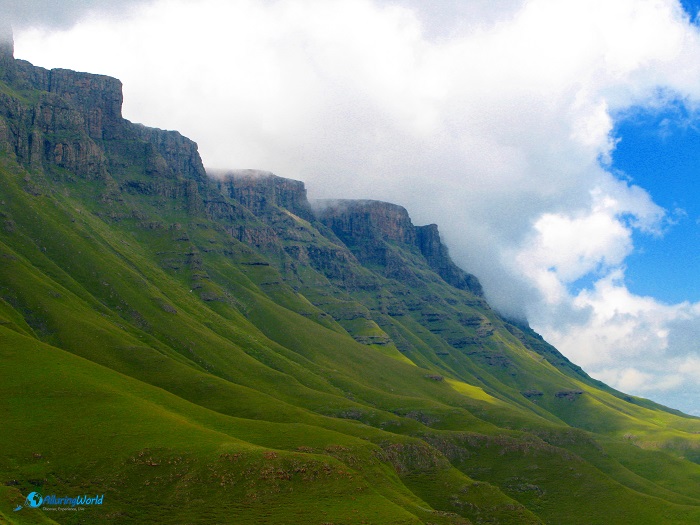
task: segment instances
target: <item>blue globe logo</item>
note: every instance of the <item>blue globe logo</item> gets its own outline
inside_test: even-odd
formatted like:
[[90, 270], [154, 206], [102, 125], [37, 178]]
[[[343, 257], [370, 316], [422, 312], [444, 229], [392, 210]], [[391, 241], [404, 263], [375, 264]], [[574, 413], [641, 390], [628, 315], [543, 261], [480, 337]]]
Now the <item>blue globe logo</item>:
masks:
[[25, 505], [32, 508], [38, 508], [43, 503], [43, 498], [41, 494], [37, 492], [31, 492], [26, 498]]

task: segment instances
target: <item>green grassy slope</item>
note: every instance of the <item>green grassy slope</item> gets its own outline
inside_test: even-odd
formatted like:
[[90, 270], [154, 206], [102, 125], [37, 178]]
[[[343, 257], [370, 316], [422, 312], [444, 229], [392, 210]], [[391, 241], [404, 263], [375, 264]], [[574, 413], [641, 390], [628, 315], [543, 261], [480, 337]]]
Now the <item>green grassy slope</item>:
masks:
[[[576, 523], [697, 523], [700, 519], [700, 420], [615, 391], [595, 381], [526, 328], [503, 319], [473, 290], [455, 287], [442, 279], [414, 244], [394, 240], [374, 230], [371, 237], [344, 238], [310, 213], [290, 182], [271, 189], [264, 177], [248, 186], [244, 196], [216, 181], [194, 180], [187, 172], [163, 172], [167, 152], [128, 132], [114, 139], [88, 140], [77, 117], [50, 133], [22, 120], [47, 94], [0, 81], [0, 131], [9, 129], [0, 158], [0, 484], [0, 523]], [[66, 135], [77, 150], [90, 144], [103, 154], [106, 171], [88, 176], [51, 160], [23, 158], [7, 136], [26, 132], [50, 146]], [[31, 491], [64, 496], [104, 492], [105, 504], [80, 511], [14, 510]]]

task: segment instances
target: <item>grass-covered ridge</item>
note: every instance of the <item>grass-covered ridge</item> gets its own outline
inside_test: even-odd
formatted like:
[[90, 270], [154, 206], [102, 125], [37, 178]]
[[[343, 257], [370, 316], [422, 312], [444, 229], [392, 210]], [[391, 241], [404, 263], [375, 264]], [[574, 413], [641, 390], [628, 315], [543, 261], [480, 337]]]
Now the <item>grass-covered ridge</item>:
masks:
[[[526, 327], [509, 322], [490, 309], [472, 278], [458, 272], [431, 236], [429, 245], [398, 207], [373, 204], [371, 214], [349, 204], [329, 221], [311, 211], [300, 183], [267, 175], [206, 179], [194, 146], [181, 136], [113, 120], [102, 132], [87, 124], [91, 100], [47, 92], [26, 74], [27, 65], [13, 75], [0, 73], [0, 275], [0, 523], [485, 523], [676, 524], [700, 522], [700, 421], [641, 399], [628, 397], [592, 379]], [[77, 512], [25, 509], [13, 511], [32, 490], [47, 494], [105, 493], [104, 505]], [[80, 86], [102, 85], [86, 75]], [[40, 104], [45, 120], [30, 118]]]

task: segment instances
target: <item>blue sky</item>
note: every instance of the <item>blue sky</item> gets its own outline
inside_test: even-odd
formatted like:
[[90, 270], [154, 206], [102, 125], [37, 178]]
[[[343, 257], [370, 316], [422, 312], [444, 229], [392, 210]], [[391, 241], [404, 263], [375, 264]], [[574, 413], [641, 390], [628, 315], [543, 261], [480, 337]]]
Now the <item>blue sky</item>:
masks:
[[[635, 251], [626, 260], [627, 287], [636, 294], [648, 295], [668, 303], [687, 301], [700, 302], [700, 121], [697, 111], [678, 98], [662, 108], [646, 109], [642, 107], [632, 108], [620, 117], [613, 134], [619, 141], [613, 153], [612, 168], [649, 192], [656, 203], [669, 211], [669, 221], [662, 236], [653, 236], [634, 232]], [[698, 1], [682, 0], [681, 5], [696, 24], [700, 5]]]
[[697, 22], [697, 17], [700, 10], [700, 3], [696, 0], [681, 0], [681, 4], [683, 8], [690, 17], [692, 22]]
[[620, 139], [613, 154], [613, 167], [627, 175], [632, 182], [648, 190], [655, 202], [669, 211], [670, 219], [661, 237], [635, 233], [635, 252], [626, 260], [629, 289], [638, 294], [652, 296], [666, 302], [673, 303], [687, 300], [695, 302], [700, 300], [700, 132], [697, 119], [682, 103], [678, 103], [661, 111], [634, 111], [616, 126], [615, 135]]
[[700, 3], [674, 0], [476, 0], [429, 2], [417, 0], [198, 0], [78, 0], [61, 3], [60, 14], [49, 0], [25, 0], [11, 4], [17, 56], [45, 67], [62, 67], [110, 75], [123, 80], [125, 116], [134, 122], [179, 131], [197, 142], [207, 168], [257, 168], [304, 181], [312, 198], [373, 198], [404, 204], [416, 224], [437, 223], [457, 263], [478, 276], [492, 305], [507, 315], [527, 318], [535, 330], [590, 374], [623, 391], [656, 399], [700, 416], [700, 271], [700, 193], [696, 163], [700, 155], [697, 115], [689, 108], [700, 107], [700, 31], [683, 9], [695, 19]]

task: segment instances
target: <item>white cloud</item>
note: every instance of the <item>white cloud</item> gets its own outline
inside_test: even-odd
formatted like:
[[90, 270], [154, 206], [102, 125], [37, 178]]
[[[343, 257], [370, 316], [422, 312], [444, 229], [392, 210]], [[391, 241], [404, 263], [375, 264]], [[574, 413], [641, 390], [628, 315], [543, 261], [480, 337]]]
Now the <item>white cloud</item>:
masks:
[[[544, 325], [549, 341], [595, 377], [623, 391], [657, 398], [661, 392], [665, 394], [666, 403], [677, 406], [682, 402], [686, 410], [699, 414], [697, 398], [700, 393], [700, 338], [700, 304], [682, 303], [674, 305], [663, 304], [653, 298], [634, 295], [624, 286], [624, 272], [617, 268], [595, 283], [594, 289], [588, 289], [564, 300], [557, 319], [544, 309], [540, 322]], [[695, 398], [683, 399], [691, 392], [695, 392]], [[569, 312], [562, 315], [561, 310]]]
[[657, 370], [654, 374], [641, 371], [636, 368], [625, 368], [621, 369], [607, 369], [600, 371], [597, 375], [598, 379], [603, 381], [610, 385], [614, 385], [623, 392], [636, 392], [648, 395], [658, 391], [664, 391], [673, 389], [682, 385], [684, 381], [681, 376], [673, 374], [663, 375], [659, 375]]
[[[631, 294], [624, 285], [622, 269], [614, 269], [604, 278], [596, 282], [593, 290], [583, 290], [577, 296], [569, 298], [568, 308], [586, 312], [582, 317], [571, 323], [565, 324], [560, 321], [558, 327], [550, 327], [550, 342], [572, 357], [584, 367], [598, 368], [602, 365], [608, 366], [619, 362], [622, 366], [641, 358], [658, 359], [667, 348], [668, 330], [665, 325], [679, 314], [677, 307], [663, 305], [649, 297], [641, 297]], [[546, 319], [539, 322], [547, 323]]]
[[35, 25], [64, 28], [70, 27], [78, 17], [97, 11], [102, 13], [115, 14], [122, 10], [127, 6], [141, 2], [143, 0], [62, 0], [58, 2], [47, 0], [0, 0], [0, 11], [4, 20], [11, 24], [17, 29]]
[[567, 284], [593, 272], [602, 267], [611, 267], [619, 265], [632, 250], [631, 230], [620, 221], [617, 212], [619, 204], [615, 199], [596, 188], [592, 193], [591, 207], [586, 210], [578, 210], [574, 217], [561, 213], [543, 213], [533, 225], [533, 236], [515, 258], [516, 266], [544, 292], [545, 298], [549, 303], [556, 303], [568, 296]]
[[[67, 67], [114, 75], [125, 83], [125, 116], [150, 125], [178, 129], [198, 142], [207, 167], [258, 168], [306, 181], [312, 197], [375, 197], [405, 204], [417, 223], [438, 222], [456, 260], [481, 278], [491, 301], [509, 315], [528, 315], [536, 328], [575, 360], [609, 378], [612, 384], [638, 391], [648, 384], [672, 385], [676, 375], [687, 386], [698, 353], [685, 336], [698, 318], [698, 308], [688, 304], [670, 306], [630, 294], [624, 283], [624, 260], [633, 250], [633, 231], [661, 235], [668, 219], [645, 190], [619, 179], [606, 165], [615, 146], [614, 121], [636, 106], [661, 107], [678, 98], [694, 105], [700, 98], [700, 37], [675, 0], [508, 0], [502, 10], [483, 0], [435, 4], [408, 0], [236, 0], [160, 0], [127, 8], [118, 20], [93, 14], [67, 31], [31, 29], [16, 34], [16, 55], [50, 67]], [[570, 286], [581, 277], [599, 281], [578, 294]], [[673, 370], [655, 371], [652, 360], [667, 359]]]

